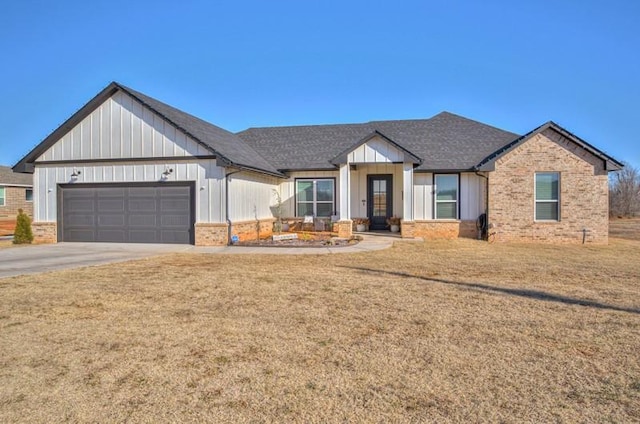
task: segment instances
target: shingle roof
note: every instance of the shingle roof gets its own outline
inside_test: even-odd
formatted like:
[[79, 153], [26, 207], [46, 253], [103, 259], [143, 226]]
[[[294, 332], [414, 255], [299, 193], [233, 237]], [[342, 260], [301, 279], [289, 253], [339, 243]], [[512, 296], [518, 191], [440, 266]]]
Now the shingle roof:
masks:
[[493, 171], [496, 160], [523, 143], [530, 139], [537, 134], [541, 133], [548, 129], [555, 131], [564, 137], [605, 162], [605, 169], [609, 171], [615, 171], [623, 168], [624, 164], [591, 145], [579, 137], [568, 131], [551, 120], [526, 134], [516, 139], [497, 150], [479, 162], [476, 168], [483, 171]]
[[117, 83], [112, 82], [39, 144], [12, 168], [19, 172], [32, 172], [35, 160], [49, 148], [117, 91], [122, 90], [139, 101], [171, 123], [189, 135], [212, 152], [221, 163], [278, 176], [283, 176], [272, 165], [250, 146], [235, 134], [223, 129], [141, 93]]
[[115, 84], [132, 96], [194, 138], [209, 147], [213, 152], [232, 164], [256, 170], [261, 170], [276, 175], [281, 175], [267, 160], [235, 134], [157, 100], [120, 84]]
[[270, 160], [275, 167], [281, 170], [308, 169], [335, 169], [330, 162], [333, 157], [374, 131], [381, 132], [423, 160], [418, 170], [466, 170], [471, 169], [487, 156], [517, 138], [517, 134], [505, 131], [447, 112], [443, 112], [429, 119], [384, 121], [375, 121], [359, 124], [320, 125], [287, 127], [253, 128], [237, 133], [240, 137]]
[[16, 185], [25, 186], [23, 185], [32, 186], [33, 184], [33, 176], [28, 174], [18, 173], [14, 172], [10, 167], [4, 166], [0, 166], [0, 186], [5, 186]]

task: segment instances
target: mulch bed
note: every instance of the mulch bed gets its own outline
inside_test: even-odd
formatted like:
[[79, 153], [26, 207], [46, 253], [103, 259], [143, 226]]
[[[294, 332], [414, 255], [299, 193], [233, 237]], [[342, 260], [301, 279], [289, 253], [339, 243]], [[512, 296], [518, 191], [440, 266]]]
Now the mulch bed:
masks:
[[359, 243], [359, 238], [353, 238], [349, 239], [336, 237], [335, 234], [324, 232], [313, 233], [307, 232], [298, 232], [298, 239], [278, 240], [275, 241], [270, 237], [264, 239], [247, 241], [242, 241], [235, 244], [237, 246], [249, 246], [272, 247], [340, 247], [349, 246]]

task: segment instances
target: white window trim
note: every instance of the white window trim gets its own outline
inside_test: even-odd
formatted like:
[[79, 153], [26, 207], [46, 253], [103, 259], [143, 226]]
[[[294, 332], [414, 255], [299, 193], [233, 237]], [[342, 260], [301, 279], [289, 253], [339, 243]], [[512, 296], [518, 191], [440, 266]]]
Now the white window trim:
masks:
[[[459, 220], [459, 215], [460, 209], [459, 205], [460, 195], [460, 174], [434, 174], [433, 181], [433, 186], [434, 208], [433, 215], [435, 220]], [[457, 185], [456, 190], [456, 200], [438, 200], [437, 197], [438, 186], [437, 185], [437, 176], [455, 176]], [[455, 218], [438, 218], [438, 209], [437, 207], [439, 203], [455, 203]]]
[[[33, 202], [33, 189], [29, 188], [26, 188], [25, 191], [25, 202], [29, 202], [29, 203]], [[26, 193], [30, 190], [31, 192], [31, 200], [27, 199]]]
[[0, 191], [2, 192], [2, 196], [0, 196], [0, 207], [5, 206], [6, 206], [6, 187], [4, 186], [0, 186]]
[[[336, 182], [334, 178], [296, 178], [294, 182], [294, 190], [296, 194], [295, 201], [295, 213], [296, 217], [302, 216], [299, 213], [299, 204], [312, 204], [313, 216], [318, 218], [317, 208], [318, 204], [332, 204], [332, 216], [335, 212], [335, 196]], [[330, 201], [321, 201], [317, 200], [317, 181], [331, 181], [333, 188], [333, 199]], [[313, 199], [310, 201], [306, 200], [301, 202], [298, 198], [298, 190], [297, 186], [298, 182], [312, 182], [313, 186]]]
[[[556, 171], [542, 171], [534, 173], [534, 222], [541, 222], [552, 223], [561, 221], [560, 199], [561, 193], [561, 176], [560, 172]], [[558, 178], [558, 198], [554, 200], [537, 200], [537, 176], [541, 174], [556, 174]], [[537, 203], [556, 203], [557, 219], [538, 219], [537, 214]]]

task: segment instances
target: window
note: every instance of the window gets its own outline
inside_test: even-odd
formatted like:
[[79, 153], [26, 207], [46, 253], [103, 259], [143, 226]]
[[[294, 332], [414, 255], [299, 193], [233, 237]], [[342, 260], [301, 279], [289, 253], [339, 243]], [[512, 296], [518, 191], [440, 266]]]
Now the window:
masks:
[[458, 175], [449, 175], [436, 175], [435, 178], [436, 194], [435, 199], [436, 219], [458, 219]]
[[5, 206], [5, 187], [0, 187], [0, 206]]
[[546, 221], [559, 221], [559, 173], [554, 172], [535, 173], [535, 220]]
[[33, 190], [31, 189], [26, 189], [25, 192], [25, 200], [28, 202], [32, 202], [33, 200]]
[[312, 215], [318, 217], [329, 217], [334, 214], [335, 206], [334, 193], [335, 179], [296, 179], [296, 216], [301, 216]]

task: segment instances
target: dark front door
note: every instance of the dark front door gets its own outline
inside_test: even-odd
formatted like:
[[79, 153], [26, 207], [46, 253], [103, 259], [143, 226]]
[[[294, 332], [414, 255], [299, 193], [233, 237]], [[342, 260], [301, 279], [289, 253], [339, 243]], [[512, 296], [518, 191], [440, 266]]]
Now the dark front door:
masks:
[[386, 221], [392, 214], [392, 175], [388, 174], [382, 175], [368, 175], [368, 190], [367, 199], [368, 209], [367, 213], [370, 221], [370, 230], [384, 230], [387, 226]]

